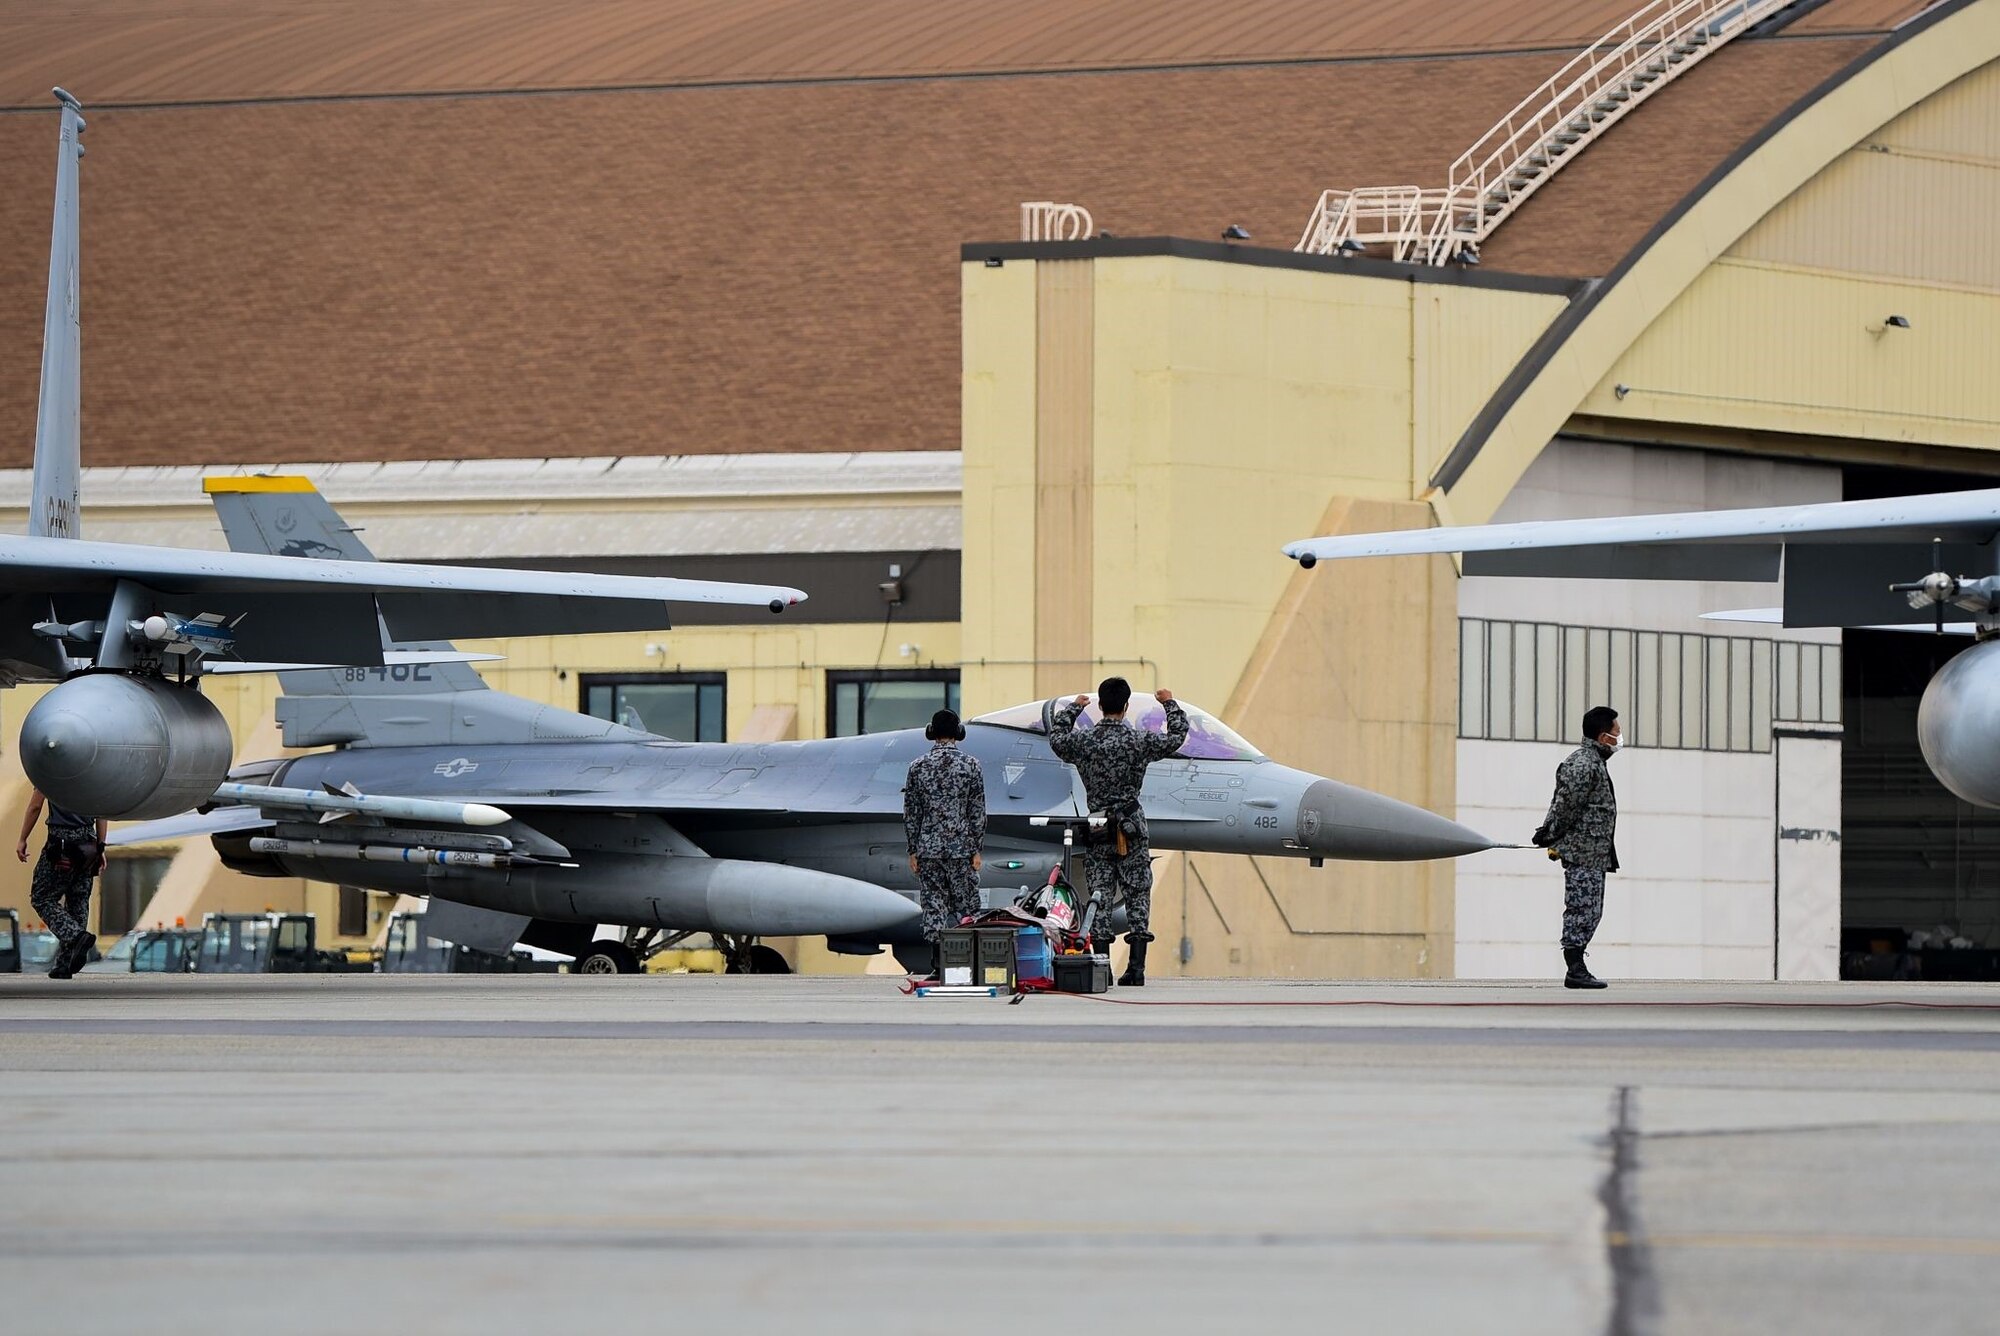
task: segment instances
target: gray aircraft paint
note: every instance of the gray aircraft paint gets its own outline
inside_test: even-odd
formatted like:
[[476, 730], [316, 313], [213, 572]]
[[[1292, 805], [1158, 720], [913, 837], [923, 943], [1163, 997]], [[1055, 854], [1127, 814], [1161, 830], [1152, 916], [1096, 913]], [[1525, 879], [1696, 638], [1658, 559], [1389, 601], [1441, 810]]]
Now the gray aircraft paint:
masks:
[[[824, 934], [850, 949], [916, 941], [915, 884], [907, 862], [901, 791], [908, 765], [930, 745], [916, 730], [834, 739], [765, 743], [679, 743], [488, 689], [470, 667], [413, 665], [406, 671], [370, 668], [283, 674], [278, 714], [288, 746], [338, 749], [254, 767], [256, 783], [304, 792], [337, 789], [393, 798], [490, 804], [514, 818], [501, 832], [541, 836], [575, 863], [491, 869], [349, 862], [286, 856], [261, 860], [261, 869], [417, 894], [502, 915], [483, 921], [454, 909], [461, 929], [487, 945], [529, 921], [720, 930], [751, 935]], [[1238, 759], [1175, 758], [1153, 765], [1144, 793], [1156, 848], [1278, 857], [1389, 860], [1449, 857], [1493, 847], [1487, 838], [1424, 810], [1250, 754]], [[982, 762], [990, 821], [981, 886], [991, 904], [1045, 880], [1061, 858], [1061, 827], [1032, 822], [1083, 814], [1075, 773], [1048, 749], [1044, 710], [1020, 727], [971, 720], [963, 746]], [[364, 560], [368, 550], [317, 493], [217, 494], [218, 510], [231, 546], [265, 552], [281, 540], [323, 557]], [[260, 871], [247, 841], [264, 832], [310, 836], [303, 814], [266, 807], [207, 827], [231, 865]]]
[[80, 162], [84, 154], [81, 138], [86, 124], [76, 99], [57, 88], [61, 120], [33, 474], [29, 534], [37, 537], [80, 538], [79, 512], [80, 450]]
[[[888, 903], [865, 892], [885, 887], [911, 903], [916, 889], [906, 860], [901, 789], [907, 766], [930, 745], [915, 730], [858, 737], [769, 744], [682, 744], [659, 739], [534, 742], [523, 738], [471, 747], [352, 745], [283, 762], [262, 782], [304, 792], [349, 786], [364, 794], [491, 805], [561, 846], [577, 865], [506, 869], [356, 864], [289, 856], [273, 858], [271, 872], [434, 896], [543, 920], [913, 942], [915, 920], [882, 924]], [[1294, 858], [1401, 860], [1458, 856], [1490, 847], [1492, 842], [1442, 817], [1269, 760], [1171, 760], [1153, 765], [1144, 793], [1156, 848]], [[1045, 879], [1060, 858], [1060, 828], [1032, 824], [1032, 818], [1073, 818], [1081, 812], [1073, 771], [1052, 755], [1042, 735], [974, 721], [962, 746], [980, 759], [986, 776], [989, 830], [980, 884], [993, 904]], [[215, 837], [231, 864], [254, 871], [245, 829]], [[394, 698], [406, 714], [422, 700], [405, 694]]]

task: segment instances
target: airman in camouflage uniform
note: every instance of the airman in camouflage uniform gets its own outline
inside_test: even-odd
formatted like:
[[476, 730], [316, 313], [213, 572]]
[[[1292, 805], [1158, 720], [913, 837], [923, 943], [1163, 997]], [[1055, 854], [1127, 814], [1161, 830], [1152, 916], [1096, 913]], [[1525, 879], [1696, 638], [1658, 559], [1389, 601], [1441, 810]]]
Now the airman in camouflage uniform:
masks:
[[[1169, 690], [1155, 693], [1166, 713], [1165, 733], [1136, 730], [1123, 719], [1131, 689], [1122, 677], [1101, 682], [1098, 697], [1103, 718], [1089, 731], [1076, 731], [1076, 720], [1089, 698], [1081, 696], [1058, 710], [1051, 723], [1049, 743], [1056, 756], [1075, 767], [1083, 783], [1090, 811], [1108, 817], [1106, 827], [1088, 838], [1084, 858], [1087, 881], [1101, 924], [1107, 924], [1112, 909], [1122, 900], [1126, 909], [1131, 960], [1120, 984], [1142, 986], [1149, 933], [1152, 873], [1148, 831], [1139, 798], [1149, 764], [1174, 755], [1189, 736], [1189, 720]], [[1099, 950], [1108, 949], [1111, 936], [1107, 925], [1093, 931]], [[1125, 853], [1118, 853], [1118, 826], [1126, 826]]]
[[93, 880], [100, 866], [108, 824], [68, 810], [48, 801], [38, 790], [32, 792], [17, 845], [17, 859], [27, 862], [29, 837], [46, 804], [48, 835], [32, 874], [30, 904], [61, 944], [51, 964], [50, 977], [67, 980], [85, 962], [97, 938], [87, 929]]
[[904, 813], [910, 865], [919, 880], [923, 936], [934, 948], [943, 929], [979, 912], [978, 876], [987, 817], [983, 773], [977, 759], [957, 746], [965, 734], [957, 714], [941, 709], [925, 730], [933, 748], [910, 764], [904, 789]]
[[1619, 870], [1615, 841], [1617, 805], [1607, 763], [1621, 743], [1616, 711], [1601, 705], [1585, 713], [1583, 728], [1585, 741], [1558, 766], [1554, 793], [1544, 826], [1537, 833], [1536, 843], [1546, 845], [1564, 864], [1565, 903], [1561, 941], [1567, 968], [1564, 986], [1574, 988], [1603, 988], [1605, 983], [1589, 973], [1583, 956], [1601, 920], [1606, 874]]

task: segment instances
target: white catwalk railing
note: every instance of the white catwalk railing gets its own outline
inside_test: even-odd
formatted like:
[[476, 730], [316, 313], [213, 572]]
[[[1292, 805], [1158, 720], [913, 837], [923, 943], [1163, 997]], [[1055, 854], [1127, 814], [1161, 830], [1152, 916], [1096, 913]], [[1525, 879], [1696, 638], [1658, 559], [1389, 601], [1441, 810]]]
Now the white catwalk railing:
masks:
[[1797, 0], [1653, 0], [1572, 59], [1523, 100], [1451, 164], [1444, 188], [1399, 186], [1324, 191], [1295, 250], [1318, 254], [1354, 253], [1371, 247], [1384, 248], [1392, 259], [1441, 265], [1454, 260], [1476, 260], [1479, 244], [1560, 168], [1632, 109], [1734, 37], [1793, 4]]

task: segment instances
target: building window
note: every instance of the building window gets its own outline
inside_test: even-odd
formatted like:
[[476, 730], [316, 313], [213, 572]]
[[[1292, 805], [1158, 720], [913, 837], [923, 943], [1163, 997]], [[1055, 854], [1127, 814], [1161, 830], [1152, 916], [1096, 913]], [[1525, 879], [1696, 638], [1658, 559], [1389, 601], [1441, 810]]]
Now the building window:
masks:
[[338, 888], [338, 935], [345, 937], [360, 937], [368, 935], [368, 893], [362, 888], [342, 884]]
[[663, 674], [583, 675], [580, 680], [583, 711], [591, 716], [613, 721], [628, 727], [684, 742], [717, 742], [725, 740], [725, 675], [721, 673], [673, 673]]
[[1769, 752], [1774, 722], [1840, 723], [1840, 646], [1742, 637], [1583, 627], [1467, 618], [1460, 621], [1460, 738], [1472, 739], [1572, 742], [1585, 709], [1603, 703], [1619, 710], [1625, 736], [1639, 747], [1736, 752]]
[[839, 737], [924, 727], [938, 709], [960, 710], [960, 684], [958, 671], [879, 670], [828, 673], [828, 706], [829, 736]]
[[114, 856], [107, 861], [100, 880], [99, 934], [110, 936], [125, 933], [141, 921], [144, 909], [157, 890], [172, 860], [170, 856]]

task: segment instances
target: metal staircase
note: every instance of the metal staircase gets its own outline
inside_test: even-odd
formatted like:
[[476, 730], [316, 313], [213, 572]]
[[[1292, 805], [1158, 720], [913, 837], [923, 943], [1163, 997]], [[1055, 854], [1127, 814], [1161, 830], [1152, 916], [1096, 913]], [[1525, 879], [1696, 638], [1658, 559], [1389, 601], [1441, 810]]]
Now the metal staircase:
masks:
[[1563, 66], [1453, 162], [1444, 187], [1390, 186], [1323, 192], [1296, 250], [1316, 254], [1352, 253], [1371, 247], [1400, 261], [1415, 260], [1434, 265], [1477, 258], [1478, 245], [1568, 161], [1644, 100], [1733, 38], [1790, 6], [1797, 0], [1653, 0]]

